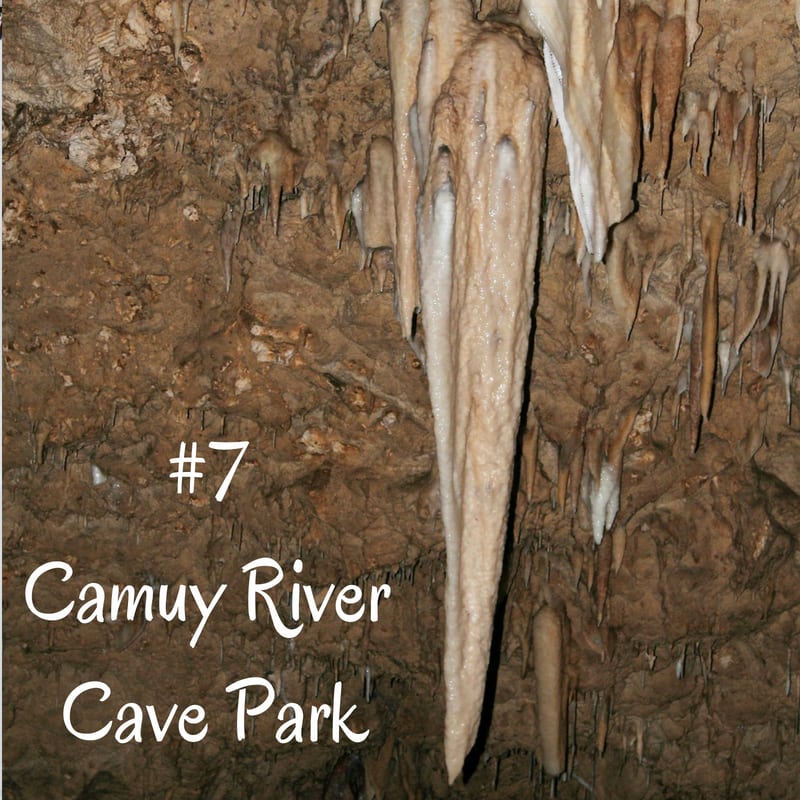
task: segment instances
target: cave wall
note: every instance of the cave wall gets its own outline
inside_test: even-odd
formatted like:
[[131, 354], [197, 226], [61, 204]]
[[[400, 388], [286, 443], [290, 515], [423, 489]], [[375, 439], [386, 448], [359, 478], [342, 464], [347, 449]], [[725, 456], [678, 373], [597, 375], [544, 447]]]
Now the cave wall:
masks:
[[[3, 109], [3, 312], [4, 798], [170, 798], [347, 797], [347, 765], [362, 764], [368, 797], [545, 797], [554, 787], [542, 771], [532, 619], [543, 604], [558, 609], [566, 629], [566, 772], [556, 787], [560, 797], [792, 797], [798, 794], [800, 535], [800, 431], [796, 410], [800, 339], [800, 282], [797, 278], [800, 37], [792, 2], [700, 2], [701, 35], [683, 74], [667, 179], [659, 180], [665, 144], [658, 126], [643, 144], [633, 215], [611, 238], [628, 244], [622, 284], [635, 307], [621, 305], [605, 262], [586, 264], [571, 194], [566, 153], [556, 121], [550, 123], [529, 381], [482, 728], [463, 777], [448, 787], [442, 748], [445, 560], [423, 330], [410, 348], [396, 319], [390, 254], [379, 248], [366, 269], [355, 226], [347, 222], [340, 248], [341, 206], [363, 175], [370, 141], [393, 133], [385, 23], [354, 22], [345, 3], [116, 0], [59, 3], [25, 0], [6, 9]], [[765, 369], [764, 331], [749, 335], [723, 388], [723, 360], [716, 358], [711, 412], [701, 425], [696, 408], [698, 336], [683, 323], [702, 318], [707, 269], [701, 221], [710, 207], [724, 219], [717, 302], [720, 342], [736, 338], [744, 308], [758, 303], [758, 268], [771, 241], [784, 247], [789, 263], [776, 354]], [[38, 620], [25, 603], [26, 584], [36, 567], [53, 560], [71, 564], [73, 577], [43, 576], [36, 595], [49, 610], [64, 607], [85, 585], [198, 586], [207, 601], [223, 583], [228, 587], [192, 648], [199, 614], [190, 602], [187, 622]], [[330, 609], [292, 640], [278, 635], [265, 606], [249, 620], [245, 564], [269, 556], [287, 575], [272, 593], [283, 619], [290, 620], [292, 582], [312, 585], [318, 602], [328, 586], [391, 587], [376, 621], [343, 622]], [[75, 717], [85, 729], [101, 727], [123, 703], [154, 704], [162, 721], [172, 704], [204, 706], [210, 730], [200, 743], [186, 742], [174, 726], [161, 742], [145, 727], [142, 744], [79, 740], [65, 729], [62, 713], [68, 693], [86, 681], [104, 681], [112, 698], [86, 694]], [[364, 742], [333, 742], [324, 724], [319, 742], [276, 743], [278, 705], [331, 703], [337, 682]], [[622, 455], [619, 511], [600, 547], [594, 544], [583, 476], [614, 449]], [[745, 122], [729, 159], [718, 127], [707, 161], [690, 152], [695, 114], [714, 92], [734, 97]], [[268, 218], [266, 179], [252, 154], [269, 130], [279, 132], [299, 170], [285, 185], [277, 234]], [[236, 740], [236, 699], [225, 687], [249, 675], [271, 680], [277, 702]], [[170, 477], [182, 441], [206, 459], [193, 495]], [[250, 443], [222, 502], [214, 498], [234, 456], [208, 447], [218, 441]], [[497, 2], [479, 12], [507, 22], [516, 4]], [[754, 213], [740, 198], [755, 170]]]

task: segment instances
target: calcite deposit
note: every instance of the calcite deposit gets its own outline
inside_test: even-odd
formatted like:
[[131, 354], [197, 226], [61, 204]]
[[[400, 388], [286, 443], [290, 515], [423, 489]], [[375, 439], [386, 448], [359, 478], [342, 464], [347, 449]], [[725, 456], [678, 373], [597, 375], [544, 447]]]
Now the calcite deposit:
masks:
[[794, 798], [800, 793], [800, 423], [797, 406], [800, 367], [798, 5], [791, 0], [339, 1], [329, 0], [20, 0], [6, 7], [3, 86], [3, 797], [25, 800], [320, 798]]

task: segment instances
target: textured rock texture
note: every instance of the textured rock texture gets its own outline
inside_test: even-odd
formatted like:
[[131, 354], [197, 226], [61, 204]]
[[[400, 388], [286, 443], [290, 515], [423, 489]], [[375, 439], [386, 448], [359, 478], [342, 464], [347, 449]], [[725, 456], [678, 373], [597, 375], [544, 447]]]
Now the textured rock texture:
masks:
[[[351, 798], [362, 774], [366, 798], [550, 797], [538, 724], [533, 618], [544, 605], [558, 611], [564, 642], [567, 771], [554, 789], [562, 798], [788, 798], [800, 796], [800, 416], [800, 281], [797, 268], [800, 225], [800, 36], [791, 0], [700, 0], [701, 33], [682, 78], [670, 150], [658, 121], [643, 144], [632, 218], [613, 229], [605, 263], [584, 259], [560, 129], [551, 122], [528, 390], [481, 733], [462, 777], [448, 788], [442, 748], [445, 557], [422, 329], [413, 350], [403, 338], [394, 311], [391, 251], [377, 249], [365, 271], [356, 231], [343, 214], [373, 137], [393, 134], [385, 24], [353, 23], [346, 3], [322, 1], [19, 0], [6, 8], [3, 78], [3, 671], [4, 798]], [[200, 616], [190, 603], [187, 622], [40, 620], [25, 607], [25, 584], [38, 565], [58, 559], [74, 567], [72, 580], [42, 579], [35, 597], [46, 611], [64, 607], [85, 584], [198, 585], [207, 600], [222, 583], [229, 586], [193, 649], [188, 645]], [[283, 565], [285, 583], [272, 591], [284, 620], [290, 621], [292, 580], [313, 585], [319, 602], [328, 585], [391, 586], [377, 621], [342, 622], [329, 610], [292, 641], [277, 635], [265, 609], [248, 619], [244, 564], [269, 555]], [[250, 675], [272, 680], [279, 705], [330, 703], [338, 681], [355, 730], [371, 732], [362, 743], [332, 742], [327, 721], [315, 742], [278, 744], [275, 714], [248, 719], [245, 741], [236, 741], [236, 700], [224, 687]], [[109, 701], [92, 692], [76, 705], [76, 725], [96, 730], [127, 702], [155, 705], [162, 722], [173, 703], [204, 705], [210, 728], [202, 742], [184, 742], [174, 725], [160, 743], [145, 726], [142, 744], [79, 740], [65, 730], [61, 712], [68, 694], [86, 680], [109, 684]], [[702, 357], [709, 254], [702, 227], [709, 208], [724, 219], [718, 271], [716, 359]], [[601, 474], [621, 452], [619, 510], [598, 547], [591, 536]], [[181, 442], [197, 442], [204, 475], [191, 495], [169, 477]], [[268, 131], [279, 132], [293, 167], [277, 176], [249, 156]], [[208, 448], [211, 441], [250, 441], [224, 501], [213, 498], [233, 455]], [[269, 182], [283, 184], [278, 234], [268, 220]], [[479, 17], [515, 15], [515, 2], [484, 3]], [[703, 369], [713, 377], [710, 414], [702, 416]], [[672, 153], [666, 182], [660, 179], [665, 151]]]

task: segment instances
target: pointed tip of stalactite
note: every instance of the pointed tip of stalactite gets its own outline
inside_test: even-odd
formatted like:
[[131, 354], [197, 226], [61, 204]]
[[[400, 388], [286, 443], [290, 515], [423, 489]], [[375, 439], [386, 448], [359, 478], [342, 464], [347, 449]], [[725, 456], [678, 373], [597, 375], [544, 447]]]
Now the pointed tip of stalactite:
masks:
[[[477, 738], [484, 698], [485, 678], [488, 662], [476, 667], [474, 660], [476, 654], [474, 650], [470, 658], [469, 649], [462, 653], [457, 669], [458, 676], [451, 675], [446, 698], [444, 745], [445, 762], [449, 784], [453, 783], [463, 771], [465, 761], [473, 747]], [[468, 666], [471, 660], [473, 665]], [[447, 668], [445, 674], [447, 680]]]
[[612, 538], [611, 542], [612, 552], [612, 569], [615, 575], [619, 573], [623, 561], [627, 537], [627, 531], [624, 523], [619, 523], [614, 529], [611, 534]]
[[592, 307], [592, 258], [588, 251], [585, 251], [583, 257], [579, 263], [581, 271], [582, 281], [587, 306]]
[[471, 746], [466, 744], [463, 731], [447, 731], [445, 735], [445, 760], [448, 777], [448, 784], [452, 786], [462, 772], [465, 760]]
[[448, 785], [452, 786], [461, 773], [463, 763], [463, 759], [451, 763], [447, 760]]

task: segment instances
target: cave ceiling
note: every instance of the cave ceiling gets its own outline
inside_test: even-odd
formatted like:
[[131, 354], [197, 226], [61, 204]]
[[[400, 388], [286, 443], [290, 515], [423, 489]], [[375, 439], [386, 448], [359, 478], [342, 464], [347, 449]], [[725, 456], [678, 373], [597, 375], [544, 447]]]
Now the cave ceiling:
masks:
[[[3, 71], [3, 798], [206, 800], [262, 798], [790, 798], [800, 796], [800, 283], [800, 5], [788, 0], [606, 0], [461, 2], [296, 0], [21, 0], [6, 7]], [[114, 586], [143, 594], [139, 607], [111, 612]], [[202, 476], [177, 478], [194, 443]]]

